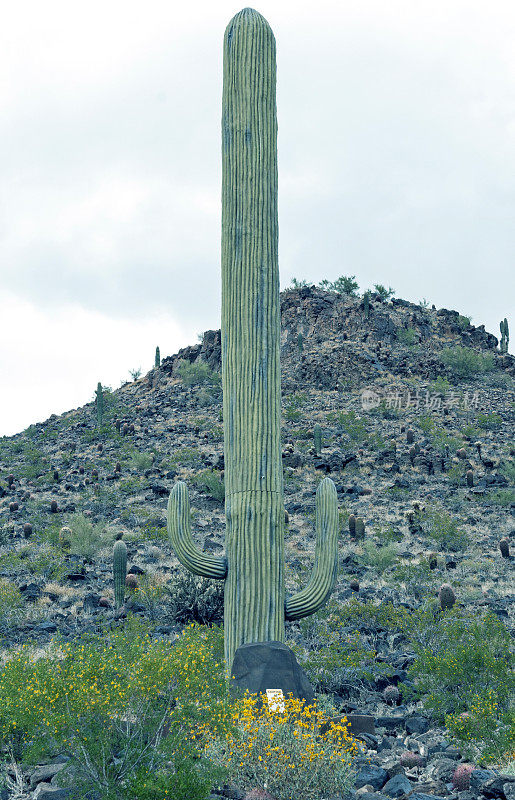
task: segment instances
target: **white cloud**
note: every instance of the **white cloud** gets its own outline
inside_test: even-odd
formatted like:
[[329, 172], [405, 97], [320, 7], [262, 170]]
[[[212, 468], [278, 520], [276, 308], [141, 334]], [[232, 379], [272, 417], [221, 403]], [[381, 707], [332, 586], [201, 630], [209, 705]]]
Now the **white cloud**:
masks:
[[[0, 36], [0, 136], [0, 285], [5, 293], [0, 349], [0, 375], [9, 375], [12, 390], [0, 421], [18, 414], [18, 396], [25, 405], [23, 424], [71, 404], [65, 385], [52, 389], [56, 348], [61, 354], [59, 330], [81, 322], [109, 332], [118, 342], [132, 331], [160, 340], [155, 320], [160, 317], [169, 341], [185, 342], [187, 333], [219, 325], [220, 129], [222, 38], [226, 24], [238, 8], [225, 0], [186, 5], [163, 0], [91, 2], [86, 5], [57, 0], [21, 0], [5, 9]], [[278, 48], [280, 266], [283, 286], [294, 276], [315, 281], [355, 273], [363, 289], [375, 282], [393, 285], [399, 295], [459, 309], [497, 334], [499, 319], [509, 314], [514, 295], [515, 115], [512, 101], [515, 89], [515, 5], [505, 0], [365, 0], [302, 2], [267, 0], [258, 6], [275, 30]], [[89, 395], [98, 379], [85, 342], [82, 360], [66, 364], [67, 380]], [[112, 358], [113, 369], [130, 355], [116, 348]], [[28, 364], [39, 370], [35, 393]], [[17, 320], [30, 320], [19, 336]], [[31, 340], [38, 353], [37, 368], [31, 355]]]

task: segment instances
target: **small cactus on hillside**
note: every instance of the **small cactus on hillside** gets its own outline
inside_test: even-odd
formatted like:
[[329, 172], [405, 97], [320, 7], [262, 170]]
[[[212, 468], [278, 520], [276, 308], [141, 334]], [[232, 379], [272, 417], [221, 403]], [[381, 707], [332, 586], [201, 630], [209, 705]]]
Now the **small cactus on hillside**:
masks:
[[408, 429], [406, 433], [406, 437], [407, 443], [411, 445], [412, 444], [414, 443], [414, 433], [412, 429]]
[[117, 609], [123, 606], [125, 595], [127, 560], [127, 548], [123, 541], [119, 540], [115, 542], [113, 549], [113, 572], [114, 586], [115, 606]]
[[322, 430], [320, 425], [316, 424], [314, 427], [314, 443], [316, 454], [319, 455], [321, 454], [322, 446]]
[[394, 684], [386, 686], [383, 692], [383, 698], [385, 702], [389, 705], [396, 705], [399, 701], [401, 696], [399, 690]]
[[369, 318], [370, 310], [369, 291], [365, 292], [363, 299], [364, 313], [365, 320]]
[[507, 353], [508, 351], [509, 337], [509, 333], [508, 322], [506, 318], [500, 322], [500, 330], [501, 334], [500, 349], [501, 353]]
[[428, 559], [428, 563], [431, 570], [436, 569], [438, 565], [438, 558], [436, 553], [433, 552], [429, 554]]
[[447, 583], [441, 585], [438, 596], [440, 606], [443, 611], [450, 609], [454, 606], [456, 599], [454, 591], [451, 585]]
[[473, 487], [474, 483], [474, 476], [473, 472], [470, 468], [466, 473], [467, 486], [470, 488]]
[[422, 765], [422, 760], [421, 756], [417, 753], [410, 751], [404, 751], [399, 758], [399, 762], [401, 766], [408, 769], [417, 768]]
[[471, 774], [475, 767], [471, 764], [460, 764], [455, 769], [452, 780], [453, 787], [458, 791], [468, 790], [470, 787]]
[[156, 346], [155, 355], [155, 361], [154, 366], [155, 368], [159, 368], [161, 364], [160, 350], [159, 346]]
[[356, 517], [354, 514], [350, 514], [348, 520], [349, 532], [351, 537], [354, 538], [356, 534]]
[[501, 554], [503, 558], [509, 558], [510, 556], [509, 546], [509, 542], [507, 538], [502, 538], [499, 543], [499, 547]]
[[104, 401], [102, 386], [100, 382], [98, 382], [96, 392], [95, 391], [96, 397], [97, 423], [98, 428], [101, 428], [103, 423]]
[[59, 532], [59, 543], [61, 548], [64, 552], [68, 552], [71, 546], [71, 542], [72, 530], [67, 526], [63, 526]]
[[363, 520], [361, 517], [357, 517], [355, 523], [355, 533], [356, 539], [365, 539], [365, 525]]

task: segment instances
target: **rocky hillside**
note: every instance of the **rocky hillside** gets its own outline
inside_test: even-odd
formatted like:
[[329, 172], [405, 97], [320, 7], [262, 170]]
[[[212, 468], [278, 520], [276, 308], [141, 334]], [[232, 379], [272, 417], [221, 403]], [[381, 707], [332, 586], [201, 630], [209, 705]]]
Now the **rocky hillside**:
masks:
[[[361, 736], [372, 763], [361, 784], [377, 796], [386, 782], [397, 777], [397, 797], [413, 790], [442, 797], [456, 794], [450, 780], [461, 754], [442, 727], [418, 703], [384, 697], [384, 689], [407, 682], [414, 656], [409, 637], [385, 623], [371, 622], [372, 609], [389, 603], [415, 613], [427, 603], [436, 603], [440, 584], [451, 584], [457, 607], [479, 615], [487, 609], [513, 631], [515, 585], [511, 552], [515, 550], [514, 356], [499, 353], [496, 338], [454, 311], [417, 306], [398, 299], [387, 301], [372, 293], [367, 309], [362, 299], [307, 287], [282, 293], [283, 458], [285, 483], [287, 578], [290, 592], [306, 581], [314, 558], [314, 497], [320, 477], [330, 473], [338, 490], [341, 522], [339, 583], [329, 611], [318, 613], [315, 623], [290, 624], [287, 635], [318, 689], [335, 697], [336, 710], [369, 712], [376, 720], [376, 731]], [[58, 632], [66, 639], [101, 628], [118, 616], [113, 603], [111, 555], [113, 540], [124, 537], [134, 586], [129, 588], [126, 609], [156, 624], [157, 635], [173, 638], [188, 618], [219, 619], [220, 591], [207, 595], [205, 584], [186, 579], [167, 542], [165, 514], [168, 492], [179, 477], [189, 483], [195, 536], [203, 549], [221, 553], [224, 539], [223, 477], [224, 459], [220, 384], [220, 331], [207, 331], [201, 344], [184, 349], [138, 380], [104, 395], [105, 408], [100, 426], [94, 402], [0, 440], [0, 629], [7, 650], [30, 638], [42, 645]], [[359, 605], [357, 617], [342, 622], [342, 631], [358, 635], [360, 659], [349, 671], [314, 666], [316, 628], [335, 638], [322, 620]], [[417, 768], [398, 768], [404, 750], [417, 751], [422, 759]], [[322, 430], [322, 451], [314, 448], [313, 429], [318, 422]], [[493, 775], [476, 776], [475, 797], [481, 792]], [[509, 798], [501, 782], [486, 797]], [[364, 534], [354, 528], [352, 515], [364, 521]]]

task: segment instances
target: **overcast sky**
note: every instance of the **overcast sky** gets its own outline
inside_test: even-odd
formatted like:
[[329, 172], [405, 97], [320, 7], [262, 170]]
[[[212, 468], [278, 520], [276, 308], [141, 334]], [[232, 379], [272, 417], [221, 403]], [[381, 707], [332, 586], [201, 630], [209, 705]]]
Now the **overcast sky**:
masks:
[[[117, 388], [133, 368], [150, 369], [157, 343], [164, 357], [197, 340], [197, 333], [220, 325], [220, 139], [222, 44], [226, 23], [242, 7], [223, 0], [198, 0], [194, 3], [155, 0], [19, 1], [3, 9], [0, 37], [0, 436], [92, 400], [97, 382]], [[309, 3], [266, 0], [256, 7], [273, 27], [277, 42], [278, 76], [280, 269], [283, 288], [295, 277], [313, 282], [355, 274], [362, 291], [377, 282], [392, 286], [399, 297], [459, 310], [498, 336], [498, 320], [508, 315], [515, 338], [515, 5], [512, 0], [353, 0]]]

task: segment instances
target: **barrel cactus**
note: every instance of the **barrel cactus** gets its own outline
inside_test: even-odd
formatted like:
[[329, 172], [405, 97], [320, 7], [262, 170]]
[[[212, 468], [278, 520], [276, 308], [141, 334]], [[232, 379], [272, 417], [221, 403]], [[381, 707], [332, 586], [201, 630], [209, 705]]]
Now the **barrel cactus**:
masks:
[[441, 585], [438, 596], [440, 606], [443, 611], [450, 609], [454, 606], [456, 599], [454, 591], [451, 585], [447, 583]]
[[224, 39], [222, 130], [222, 371], [225, 472], [226, 548], [223, 558], [201, 552], [191, 537], [188, 489], [182, 481], [175, 483], [168, 501], [167, 524], [170, 539], [180, 562], [195, 574], [225, 580], [224, 595], [225, 666], [230, 670], [236, 649], [243, 643], [275, 640], [284, 641], [284, 619], [299, 619], [317, 611], [327, 601], [336, 580], [338, 516], [336, 488], [328, 477], [318, 485], [316, 504], [317, 539], [314, 572], [306, 587], [290, 598], [285, 595], [284, 564], [284, 509], [280, 427], [281, 399], [280, 370], [280, 316], [278, 254], [276, 76], [275, 38], [266, 20], [254, 9], [244, 8], [229, 22]]
[[127, 561], [127, 549], [125, 543], [120, 540], [115, 542], [113, 549], [113, 573], [114, 585], [115, 607], [119, 608], [123, 605], [125, 596]]

